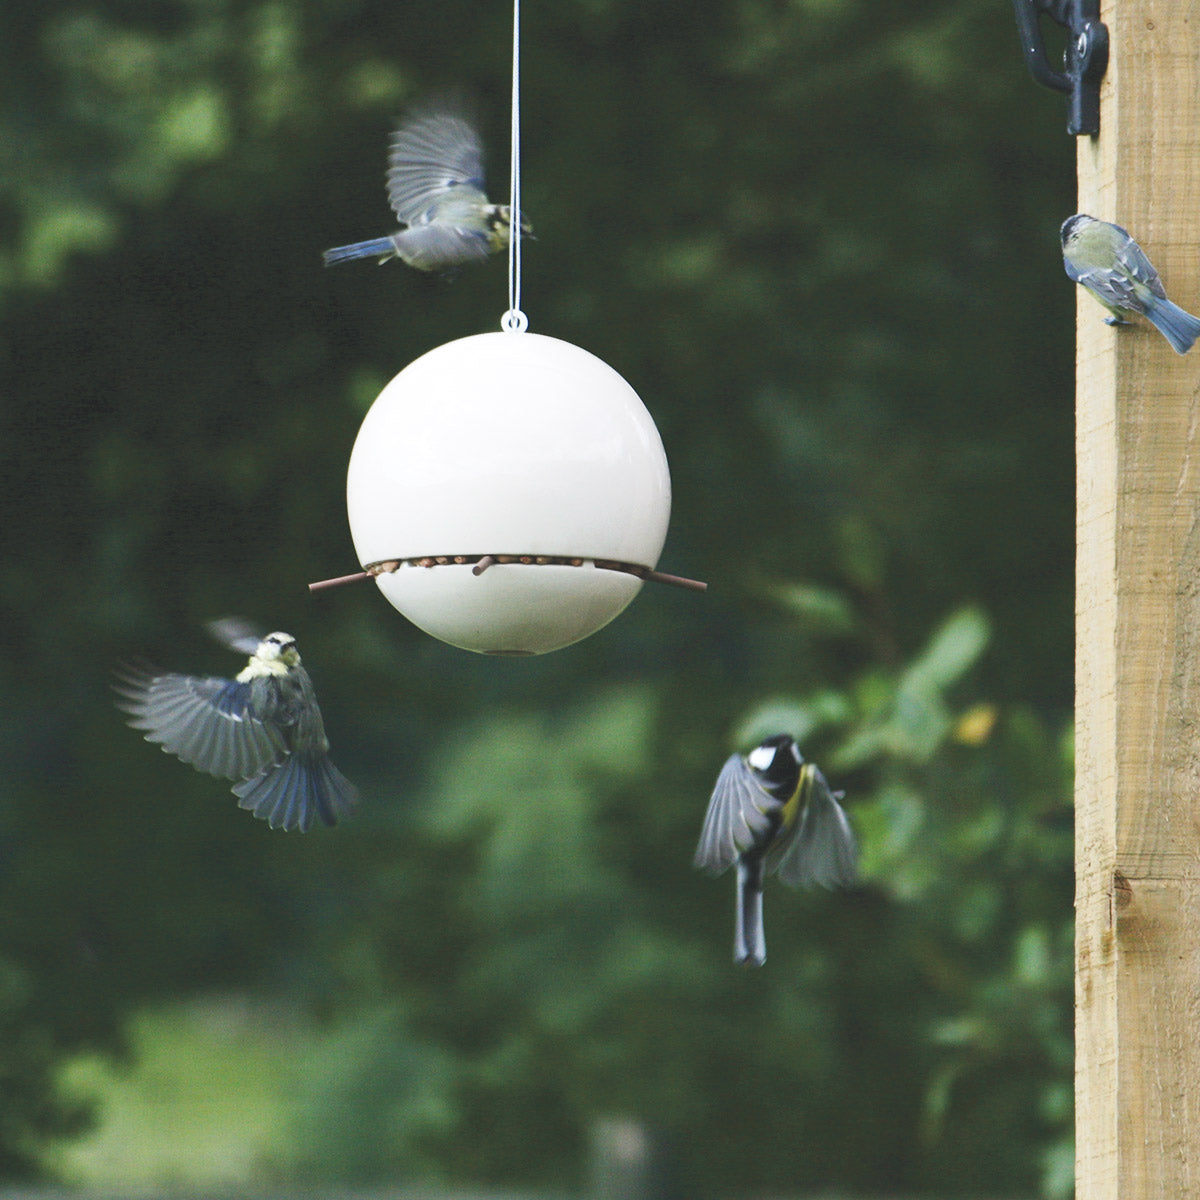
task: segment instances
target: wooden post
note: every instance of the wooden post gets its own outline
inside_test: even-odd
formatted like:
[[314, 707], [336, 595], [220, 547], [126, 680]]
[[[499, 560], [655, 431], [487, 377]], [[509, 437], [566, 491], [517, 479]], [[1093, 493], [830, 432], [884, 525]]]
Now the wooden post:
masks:
[[[1077, 1200], [1177, 1200], [1200, 1196], [1200, 349], [1180, 358], [1148, 323], [1116, 330], [1103, 325], [1103, 310], [1080, 289], [1077, 313], [1077, 703], [1076, 998]], [[1111, 59], [1102, 92], [1101, 136], [1078, 139], [1079, 211], [1125, 225], [1155, 263], [1173, 300], [1200, 313], [1200, 0], [1106, 0], [1102, 16], [1110, 31]]]

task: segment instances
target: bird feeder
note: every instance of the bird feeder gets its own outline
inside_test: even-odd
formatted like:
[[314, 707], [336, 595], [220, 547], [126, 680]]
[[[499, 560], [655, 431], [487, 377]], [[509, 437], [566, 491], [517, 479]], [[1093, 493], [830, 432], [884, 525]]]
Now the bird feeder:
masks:
[[442, 345], [413, 362], [388, 383], [362, 422], [349, 462], [347, 496], [349, 522], [358, 559], [390, 603], [423, 631], [456, 647], [489, 654], [530, 656], [578, 642], [610, 622], [630, 603], [647, 578], [702, 588], [699, 584], [656, 572], [670, 513], [670, 480], [665, 454], [653, 420], [631, 386], [601, 359], [567, 342], [543, 335], [511, 331], [476, 335]]

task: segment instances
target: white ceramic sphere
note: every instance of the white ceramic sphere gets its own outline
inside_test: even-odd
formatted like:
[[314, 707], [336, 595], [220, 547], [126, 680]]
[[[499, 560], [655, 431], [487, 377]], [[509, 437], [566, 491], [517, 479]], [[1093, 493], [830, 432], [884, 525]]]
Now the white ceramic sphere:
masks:
[[593, 567], [596, 558], [655, 568], [665, 539], [670, 513], [670, 479], [662, 443], [651, 417], [630, 385], [601, 359], [565, 341], [527, 332], [496, 332], [461, 339], [436, 348], [406, 367], [386, 386], [363, 420], [348, 466], [347, 503], [352, 537], [360, 564], [441, 556], [522, 555], [585, 559], [585, 566], [498, 563], [476, 577], [469, 565], [405, 566], [377, 577], [378, 586], [392, 605], [427, 633], [464, 649], [501, 654], [538, 654], [576, 642], [608, 623], [628, 605], [642, 584], [634, 575]]

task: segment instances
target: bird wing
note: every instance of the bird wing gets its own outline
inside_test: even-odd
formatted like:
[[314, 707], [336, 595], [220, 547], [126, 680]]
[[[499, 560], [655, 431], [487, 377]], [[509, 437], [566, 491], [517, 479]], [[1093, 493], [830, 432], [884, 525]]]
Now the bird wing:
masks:
[[273, 703], [270, 719], [274, 725], [287, 730], [286, 736], [290, 751], [305, 754], [322, 754], [328, 751], [329, 745], [324, 729], [323, 719], [311, 679], [304, 667], [297, 664], [287, 674], [277, 678], [271, 691]]
[[779, 878], [788, 885], [810, 887], [815, 883], [828, 888], [852, 885], [857, 877], [857, 846], [846, 815], [838, 801], [841, 793], [833, 793], [819, 768], [814, 763], [807, 763], [802, 767], [801, 798], [804, 802], [804, 813], [794, 824], [791, 832], [767, 857], [767, 869], [778, 873]]
[[423, 270], [443, 270], [474, 261], [487, 259], [491, 253], [487, 231], [440, 222], [414, 225], [394, 235], [392, 240], [401, 258], [410, 265]]
[[756, 837], [769, 827], [767, 812], [775, 803], [758, 785], [749, 767], [741, 756], [734, 754], [725, 763], [715, 784], [694, 858], [694, 865], [715, 874], [721, 873], [733, 864], [741, 853], [752, 845]]
[[402, 223], [411, 224], [429, 219], [429, 212], [453, 189], [469, 189], [476, 193], [480, 203], [485, 203], [482, 151], [477, 132], [464, 117], [444, 110], [434, 110], [416, 116], [393, 134], [390, 144], [386, 178], [389, 203]]
[[1130, 310], [1140, 308], [1140, 303], [1137, 298], [1133, 279], [1113, 269], [1089, 269], [1085, 270], [1073, 269], [1069, 265], [1067, 273], [1075, 282], [1085, 287], [1104, 303], [1117, 308]]
[[1132, 239], [1126, 231], [1117, 227], [1126, 237], [1116, 255], [1118, 268], [1131, 279], [1148, 287], [1155, 296], [1165, 299], [1166, 294], [1157, 271], [1137, 242]]
[[1064, 252], [1063, 261], [1065, 271], [1069, 278], [1074, 282], [1079, 283], [1083, 283], [1083, 275], [1088, 273], [1081, 270]]
[[1108, 228], [1103, 230], [1103, 240], [1097, 245], [1098, 234], [1082, 234], [1073, 253], [1081, 262], [1073, 262], [1072, 254], [1064, 248], [1063, 264], [1069, 278], [1081, 284], [1106, 305], [1140, 312], [1146, 301], [1145, 291], [1139, 294], [1139, 288], [1147, 288], [1161, 300], [1167, 299], [1163, 284], [1146, 253], [1122, 226], [1111, 226], [1118, 237], [1116, 246], [1111, 244]]
[[287, 755], [287, 748], [278, 730], [257, 717], [251, 707], [253, 685], [219, 677], [202, 677], [171, 673], [159, 673], [149, 668], [127, 667], [119, 671], [115, 689], [122, 698], [118, 706], [131, 716], [130, 726], [145, 731], [145, 738], [206, 773], [233, 779], [247, 779], [258, 775]]

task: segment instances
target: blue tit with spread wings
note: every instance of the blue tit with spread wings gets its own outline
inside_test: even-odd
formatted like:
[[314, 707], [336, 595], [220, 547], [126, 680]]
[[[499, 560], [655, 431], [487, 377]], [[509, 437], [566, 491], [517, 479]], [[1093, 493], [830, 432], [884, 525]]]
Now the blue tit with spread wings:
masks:
[[317, 817], [328, 826], [352, 811], [357, 802], [357, 790], [330, 761], [328, 741], [314, 688], [291, 635], [279, 632], [260, 635], [241, 618], [226, 618], [209, 624], [209, 632], [232, 650], [250, 655], [245, 668], [233, 678], [168, 673], [144, 666], [126, 666], [117, 671], [118, 706], [130, 716], [129, 725], [144, 732], [146, 739], [203, 772], [235, 781], [232, 788], [241, 805], [276, 829], [308, 831]]
[[[474, 126], [454, 105], [442, 104], [418, 110], [391, 136], [386, 177], [388, 201], [403, 227], [393, 234], [328, 250], [323, 254], [326, 266], [373, 256], [381, 263], [396, 258], [425, 272], [446, 272], [506, 250], [511, 236], [512, 215], [509, 207], [490, 203], [484, 189], [483, 155], [480, 139]], [[518, 221], [522, 235], [531, 235], [532, 229], [523, 217]]]

